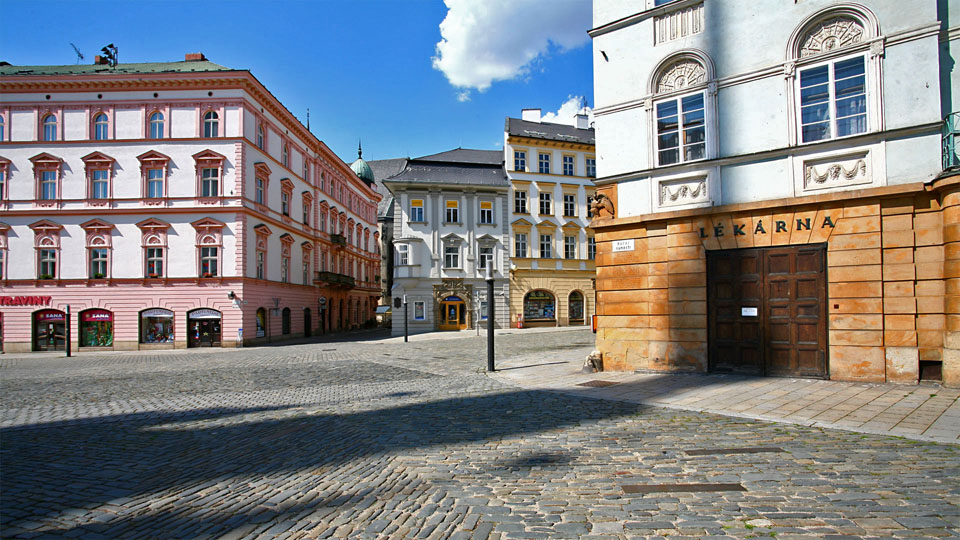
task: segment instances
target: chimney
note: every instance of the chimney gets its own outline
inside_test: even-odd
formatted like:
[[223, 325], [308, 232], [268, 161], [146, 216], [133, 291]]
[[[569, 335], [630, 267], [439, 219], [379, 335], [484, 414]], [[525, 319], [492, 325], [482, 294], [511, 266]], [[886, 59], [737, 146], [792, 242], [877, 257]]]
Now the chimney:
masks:
[[522, 109], [522, 120], [527, 121], [539, 123], [541, 120], [541, 109], [537, 108], [535, 109]]
[[106, 58], [100, 55], [96, 55], [94, 59], [94, 65], [108, 65], [110, 61]]
[[185, 61], [189, 62], [192, 61], [205, 61], [206, 59], [202, 52], [198, 52], [196, 53], [189, 53], [185, 54]]
[[579, 129], [589, 129], [589, 124], [588, 115], [584, 114], [576, 114], [576, 127]]

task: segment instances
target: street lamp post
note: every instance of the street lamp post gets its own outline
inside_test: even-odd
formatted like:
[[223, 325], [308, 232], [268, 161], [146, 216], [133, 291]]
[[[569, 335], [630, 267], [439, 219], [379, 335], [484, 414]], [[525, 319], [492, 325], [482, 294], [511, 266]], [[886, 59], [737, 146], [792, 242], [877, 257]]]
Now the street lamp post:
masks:
[[494, 302], [495, 304], [494, 294], [493, 261], [488, 259], [486, 271], [487, 295], [487, 347], [488, 351], [487, 358], [487, 371], [491, 372], [495, 371], [494, 339]]

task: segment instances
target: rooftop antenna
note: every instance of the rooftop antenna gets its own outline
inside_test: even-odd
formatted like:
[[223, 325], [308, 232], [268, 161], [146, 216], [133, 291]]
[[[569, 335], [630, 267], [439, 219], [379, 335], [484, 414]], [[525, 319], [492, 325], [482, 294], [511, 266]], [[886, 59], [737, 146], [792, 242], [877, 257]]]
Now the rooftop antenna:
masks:
[[118, 62], [118, 48], [112, 43], [111, 43], [101, 49], [101, 51], [104, 55], [108, 62], [111, 68], [115, 68]]
[[74, 50], [77, 56], [77, 63], [79, 66], [80, 62], [84, 59], [84, 56], [78, 48], [71, 42], [70, 44], [71, 46]]

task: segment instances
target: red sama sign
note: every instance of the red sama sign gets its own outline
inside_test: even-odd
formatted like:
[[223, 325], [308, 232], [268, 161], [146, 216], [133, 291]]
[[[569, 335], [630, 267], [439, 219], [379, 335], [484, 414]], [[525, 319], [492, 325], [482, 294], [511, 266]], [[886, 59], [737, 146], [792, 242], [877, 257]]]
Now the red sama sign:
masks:
[[0, 296], [0, 306], [49, 306], [52, 300], [52, 296]]

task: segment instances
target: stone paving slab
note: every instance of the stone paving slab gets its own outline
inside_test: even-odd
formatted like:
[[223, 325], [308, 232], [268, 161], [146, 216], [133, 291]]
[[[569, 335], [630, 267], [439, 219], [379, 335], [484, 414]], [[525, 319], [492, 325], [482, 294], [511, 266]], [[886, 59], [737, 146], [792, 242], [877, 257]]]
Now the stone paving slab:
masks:
[[[521, 387], [485, 373], [485, 337], [462, 335], [439, 340], [419, 339], [403, 344], [391, 339], [151, 356], [117, 353], [68, 359], [22, 358], [0, 367], [0, 536], [7, 538], [449, 539], [575, 538], [580, 539], [686, 538], [957, 538], [960, 446], [729, 416], [607, 399], [594, 399], [597, 389], [578, 387], [577, 393]], [[593, 341], [589, 330], [498, 335], [498, 366], [509, 367], [513, 358], [548, 366], [579, 353]], [[628, 493], [627, 485], [739, 484], [743, 491]], [[762, 397], [766, 380], [743, 383]], [[647, 385], [643, 392], [656, 398], [660, 389]], [[674, 388], [692, 398], [691, 385]], [[778, 392], [793, 385], [779, 381]]]
[[[903, 437], [919, 440], [959, 444], [960, 440], [960, 390], [929, 384], [918, 385], [870, 384], [808, 379], [747, 377], [734, 375], [613, 372], [583, 373], [581, 367], [591, 348], [562, 350], [550, 356], [551, 362], [545, 363], [541, 354], [516, 357], [500, 363], [500, 370], [491, 376], [499, 380], [526, 388], [556, 391], [585, 398], [605, 399], [691, 411], [716, 413], [729, 416]], [[582, 383], [600, 380], [617, 384], [598, 388], [583, 387]]]

